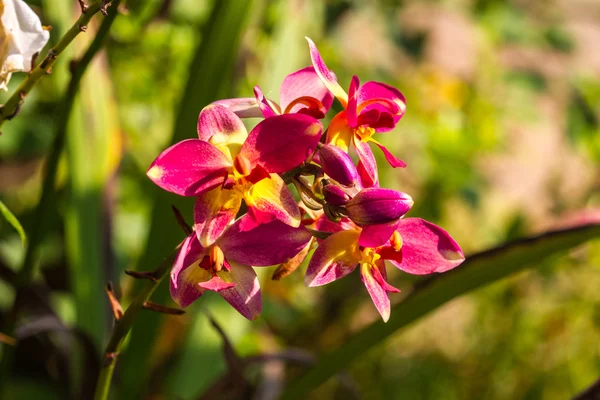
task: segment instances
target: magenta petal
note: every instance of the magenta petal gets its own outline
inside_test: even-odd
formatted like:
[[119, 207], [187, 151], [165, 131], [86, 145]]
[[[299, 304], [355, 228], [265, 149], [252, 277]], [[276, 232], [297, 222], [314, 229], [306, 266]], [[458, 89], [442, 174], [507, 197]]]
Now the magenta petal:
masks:
[[361, 179], [361, 183], [363, 187], [370, 187], [378, 185], [378, 173], [376, 161], [372, 151], [368, 143], [367, 142], [363, 142], [355, 136], [353, 137], [353, 141], [357, 153], [359, 157], [359, 163], [357, 167], [357, 170]]
[[184, 196], [194, 196], [222, 184], [232, 164], [224, 154], [211, 144], [199, 139], [189, 139], [178, 143], [163, 151], [151, 165], [146, 175], [160, 187], [168, 191]]
[[239, 118], [262, 118], [263, 116], [261, 111], [255, 98], [234, 98], [232, 99], [227, 99], [216, 101], [212, 104], [217, 104], [225, 107], [229, 109], [236, 114]]
[[[311, 97], [320, 101], [324, 108], [322, 111], [326, 113], [331, 107], [333, 100], [333, 96], [321, 80], [315, 71], [314, 66], [306, 67], [286, 76], [282, 83], [280, 90], [280, 105], [282, 110], [286, 110], [289, 104], [295, 100], [302, 97]], [[291, 108], [290, 113], [296, 113], [307, 107], [302, 104], [297, 104]]]
[[349, 89], [347, 110], [346, 108], [348, 122], [349, 126], [355, 129], [358, 125], [357, 105], [358, 105], [357, 93], [360, 83], [359, 79], [356, 75], [353, 76]]
[[323, 214], [318, 217], [315, 223], [315, 227], [318, 231], [335, 233], [344, 230], [354, 230], [358, 231], [359, 229], [352, 221], [345, 217], [341, 218], [340, 222], [334, 222], [330, 220]]
[[[197, 126], [198, 135], [201, 140], [208, 141], [215, 135], [222, 136], [224, 138], [217, 138], [216, 143], [227, 142], [228, 137], [233, 136], [239, 136], [242, 141], [248, 133], [241, 119], [231, 110], [221, 105], [215, 104], [211, 104], [202, 109], [199, 115]], [[210, 141], [214, 144], [216, 141]]]
[[241, 206], [241, 194], [236, 190], [228, 190], [218, 187], [201, 194], [197, 197], [194, 208], [194, 229], [202, 246], [207, 247], [214, 243], [217, 239], [227, 228], [234, 219]]
[[207, 271], [199, 266], [204, 256], [204, 250], [200, 245], [194, 232], [193, 233], [184, 240], [184, 241], [171, 271], [170, 288], [171, 295], [174, 301], [181, 307], [186, 307], [203, 294], [204, 289], [197, 284], [211, 279], [211, 274]]
[[400, 269], [408, 273], [418, 275], [423, 275], [437, 272], [438, 273], [452, 269], [461, 264], [465, 259], [464, 254], [457, 243], [446, 231], [432, 223], [418, 218], [409, 218], [401, 220], [398, 230], [402, 238], [402, 261], [389, 260]]
[[390, 315], [390, 310], [391, 310], [389, 297], [387, 292], [379, 283], [372, 273], [375, 268], [367, 264], [361, 264], [361, 278], [374, 304], [381, 316], [384, 322], [388, 322]]
[[356, 267], [360, 259], [360, 253], [357, 241], [360, 232], [353, 230], [341, 231], [334, 233], [322, 242], [315, 251], [311, 259], [307, 269], [304, 281], [307, 286], [311, 287], [324, 285], [341, 278], [352, 272]]
[[283, 173], [301, 164], [314, 150], [321, 137], [322, 131], [322, 125], [314, 118], [300, 114], [288, 114], [274, 116], [266, 119], [259, 123], [250, 133], [240, 152], [252, 165], [262, 165], [269, 173]]
[[382, 151], [383, 152], [386, 159], [390, 165], [394, 168], [398, 168], [398, 167], [402, 168], [406, 167], [406, 163], [399, 159], [389, 152], [389, 151], [386, 147], [381, 144], [376, 142], [376, 144]]
[[406, 110], [406, 100], [403, 94], [397, 89], [384, 83], [369, 81], [362, 85], [357, 93], [359, 112], [361, 114], [375, 108], [383, 114], [392, 114], [393, 120], [381, 127], [376, 130], [379, 132], [384, 132], [392, 129], [404, 114]]
[[259, 86], [255, 86], [254, 91], [257, 103], [265, 119], [282, 113], [277, 109], [273, 102], [272, 102], [265, 97], [262, 91]]
[[180, 272], [192, 264], [197, 263], [201, 260], [204, 255], [204, 249], [200, 244], [194, 232], [186, 238], [182, 244], [170, 274], [172, 284], [177, 288], [177, 280]]
[[[267, 179], [263, 179], [250, 187], [244, 194], [244, 198], [248, 209], [247, 217], [253, 219], [256, 225], [267, 223], [274, 220], [278, 220], [293, 227], [298, 227], [301, 221], [301, 217], [297, 202], [281, 177], [276, 174], [271, 174]], [[249, 225], [244, 228], [244, 230], [249, 229]]]
[[230, 282], [236, 286], [222, 290], [218, 293], [235, 309], [243, 316], [249, 320], [254, 320], [258, 318], [262, 311], [262, 299], [260, 289], [259, 281], [255, 272], [250, 266], [238, 264], [233, 262], [231, 263], [231, 272], [218, 272], [224, 279]]
[[392, 292], [396, 293], [400, 292], [400, 290], [389, 284], [386, 279], [387, 279], [385, 271], [385, 264], [380, 260], [376, 268], [372, 268], [371, 271], [372, 275], [381, 287], [383, 289], [388, 292]]
[[366, 126], [372, 127], [377, 124], [380, 119], [382, 114], [379, 110], [375, 109], [370, 109], [370, 110], [363, 112], [358, 116], [357, 120], [356, 125], [368, 125]]
[[320, 79], [329, 90], [342, 104], [344, 108], [347, 106], [347, 95], [338, 83], [335, 74], [331, 71], [328, 68], [324, 62], [316, 46], [312, 40], [306, 37], [309, 45], [310, 54], [313, 66]]
[[275, 221], [260, 225], [251, 230], [242, 231], [245, 217], [241, 217], [229, 228], [217, 242], [228, 260], [238, 262], [242, 264], [256, 266], [268, 266], [281, 263], [294, 256], [300, 252], [312, 237], [310, 233], [302, 227], [294, 228], [279, 221]]
[[393, 233], [397, 228], [402, 220], [396, 220], [388, 223], [382, 224], [365, 226], [362, 230], [359, 239], [359, 244], [364, 247], [376, 248], [377, 247], [382, 246], [388, 242]]
[[227, 282], [215, 275], [210, 280], [198, 283], [198, 286], [206, 290], [209, 290], [217, 292], [237, 286], [235, 283]]

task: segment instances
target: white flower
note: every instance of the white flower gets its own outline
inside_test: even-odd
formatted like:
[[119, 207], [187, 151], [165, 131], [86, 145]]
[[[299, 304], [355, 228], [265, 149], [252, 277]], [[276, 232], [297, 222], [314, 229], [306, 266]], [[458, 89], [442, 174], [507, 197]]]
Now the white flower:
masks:
[[39, 18], [29, 6], [22, 0], [0, 0], [0, 13], [1, 17], [0, 24], [0, 89], [7, 90], [7, 85], [12, 73], [22, 71], [28, 72], [31, 68], [32, 56], [43, 49], [49, 38], [49, 32], [43, 29]]

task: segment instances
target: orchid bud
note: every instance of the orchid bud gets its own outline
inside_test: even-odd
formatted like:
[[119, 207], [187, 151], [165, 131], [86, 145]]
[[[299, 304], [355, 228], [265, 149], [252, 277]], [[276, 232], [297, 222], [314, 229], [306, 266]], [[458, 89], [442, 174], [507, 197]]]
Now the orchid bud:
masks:
[[357, 224], [362, 226], [369, 225], [384, 224], [398, 219], [408, 212], [414, 203], [411, 197], [407, 194], [389, 189], [373, 187], [364, 189], [357, 194], [353, 199], [346, 204], [346, 209], [348, 217]]
[[333, 179], [345, 186], [354, 186], [358, 179], [358, 172], [350, 156], [341, 149], [332, 145], [324, 145], [319, 149], [321, 164], [324, 172]]
[[325, 201], [329, 204], [338, 206], [342, 206], [346, 204], [352, 198], [348, 194], [343, 191], [339, 186], [330, 183], [324, 186], [322, 190]]

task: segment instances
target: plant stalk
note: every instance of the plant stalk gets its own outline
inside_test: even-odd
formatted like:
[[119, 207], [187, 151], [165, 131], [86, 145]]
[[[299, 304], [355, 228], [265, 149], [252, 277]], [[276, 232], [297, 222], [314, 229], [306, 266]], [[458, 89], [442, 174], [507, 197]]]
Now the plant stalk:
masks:
[[[60, 113], [58, 120], [59, 122], [51, 149], [47, 159], [42, 188], [42, 193], [34, 214], [35, 227], [29, 231], [29, 241], [26, 247], [25, 257], [16, 277], [15, 282], [16, 295], [12, 306], [6, 317], [4, 327], [4, 333], [13, 337], [18, 315], [19, 296], [34, 278], [37, 254], [46, 232], [46, 223], [50, 210], [55, 209], [55, 185], [60, 157], [63, 149], [68, 128], [68, 123], [80, 83], [87, 68], [102, 46], [117, 14], [116, 7], [121, 0], [113, 0], [114, 9], [103, 21], [94, 39], [80, 60], [75, 64], [70, 82], [62, 102], [59, 107]], [[14, 357], [15, 348], [10, 346], [4, 346], [0, 368], [0, 398], [8, 380]], [[86, 11], [78, 21], [87, 23], [90, 19], [103, 6], [103, 1], [99, 1], [88, 7]], [[60, 41], [54, 49], [58, 48], [62, 52], [67, 45], [73, 40], [74, 36], [69, 40], [65, 40], [73, 29], [72, 27]], [[8, 103], [0, 111], [0, 127], [3, 122], [3, 113]], [[40, 71], [44, 60], [34, 71]], [[32, 73], [21, 86], [31, 79]]]
[[20, 85], [7, 101], [0, 109], [0, 129], [5, 121], [11, 119], [17, 115], [25, 98], [40, 79], [46, 75], [51, 74], [51, 69], [60, 55], [77, 36], [80, 33], [85, 31], [88, 23], [97, 12], [104, 10], [107, 5], [106, 0], [98, 0], [86, 8], [75, 23], [65, 34], [54, 47], [49, 50], [45, 58], [31, 71], [28, 74]]
[[123, 343], [132, 327], [135, 317], [140, 311], [144, 309], [144, 305], [158, 286], [162, 280], [169, 272], [172, 266], [181, 245], [179, 245], [157, 268], [152, 274], [154, 279], [145, 280], [145, 285], [141, 291], [129, 306], [121, 318], [116, 321], [113, 331], [104, 353], [103, 358], [103, 362], [96, 387], [94, 400], [106, 400], [109, 394], [116, 361]]

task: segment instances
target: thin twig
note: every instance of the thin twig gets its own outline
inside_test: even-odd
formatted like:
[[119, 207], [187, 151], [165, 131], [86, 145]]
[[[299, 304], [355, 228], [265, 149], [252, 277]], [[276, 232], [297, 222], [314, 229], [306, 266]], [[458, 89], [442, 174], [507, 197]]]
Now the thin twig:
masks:
[[150, 271], [144, 271], [124, 270], [125, 274], [130, 276], [136, 279], [145, 279], [157, 282], [158, 280], [154, 273], [154, 271], [148, 272]]
[[109, 300], [111, 307], [115, 320], [119, 320], [123, 315], [123, 310], [120, 303], [115, 294], [113, 288], [112, 283], [108, 282], [105, 287], [105, 291]]
[[600, 379], [598, 379], [591, 385], [582, 392], [575, 396], [572, 400], [599, 400], [600, 398]]
[[185, 220], [185, 219], [178, 208], [174, 205], [172, 205], [172, 209], [175, 215], [175, 217], [179, 225], [184, 231], [186, 235], [190, 235], [193, 231], [191, 227]]
[[182, 309], [165, 306], [151, 301], [145, 301], [142, 306], [144, 309], [160, 313], [168, 314], [173, 315], [181, 315], [185, 314], [185, 310]]
[[104, 353], [104, 361], [97, 384], [94, 400], [107, 400], [116, 362], [121, 347], [132, 326], [138, 312], [144, 309], [144, 305], [148, 305], [148, 300], [161, 281], [169, 272], [181, 245], [179, 245], [158, 267], [153, 274], [157, 279], [145, 281], [145, 285], [141, 291], [129, 306], [121, 318], [116, 322], [110, 339]]
[[[36, 259], [40, 245], [46, 232], [47, 221], [50, 210], [55, 209], [55, 185], [58, 168], [58, 163], [64, 146], [68, 123], [80, 83], [87, 68], [104, 43], [116, 14], [112, 13], [104, 20], [92, 42], [82, 57], [76, 64], [65, 95], [59, 107], [60, 114], [58, 119], [59, 123], [50, 152], [47, 159], [42, 189], [42, 194], [34, 212], [36, 225], [29, 233], [29, 239], [22, 265], [15, 278], [15, 288], [17, 292], [12, 306], [6, 316], [5, 325], [5, 331], [9, 336], [13, 333], [17, 319], [19, 295], [31, 282], [35, 274]], [[61, 52], [72, 40], [74, 36], [69, 40], [65, 40], [73, 29], [72, 27], [44, 60], [24, 81], [20, 88], [28, 81], [28, 91], [39, 78], [32, 82], [31, 79], [37, 71], [47, 71], [40, 66], [49, 63], [48, 58], [52, 54], [56, 54], [57, 49]], [[14, 357], [14, 348], [8, 348], [3, 352], [0, 373], [0, 388], [5, 383], [11, 369]], [[99, 10], [100, 2], [96, 2], [88, 10], [87, 14], [89, 18]], [[4, 120], [4, 112], [9, 104], [10, 100], [0, 111], [0, 127]]]
[[0, 342], [3, 343], [4, 343], [10, 346], [15, 346], [16, 344], [16, 339], [0, 332]]
[[0, 129], [5, 121], [11, 119], [17, 115], [24, 100], [34, 86], [41, 78], [50, 73], [52, 67], [61, 54], [75, 38], [78, 35], [83, 31], [93, 16], [106, 5], [104, 0], [98, 0], [86, 8], [84, 4], [80, 1], [80, 5], [82, 5], [82, 13], [80, 17], [70, 29], [65, 34], [53, 48], [49, 50], [45, 58], [28, 74], [20, 85], [6, 102], [0, 109]]

